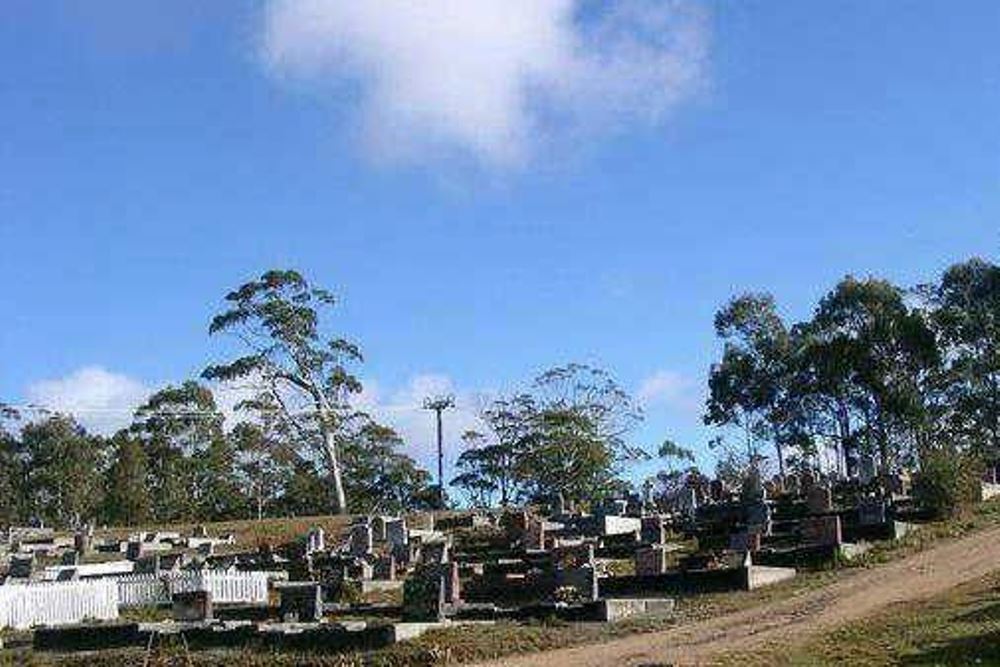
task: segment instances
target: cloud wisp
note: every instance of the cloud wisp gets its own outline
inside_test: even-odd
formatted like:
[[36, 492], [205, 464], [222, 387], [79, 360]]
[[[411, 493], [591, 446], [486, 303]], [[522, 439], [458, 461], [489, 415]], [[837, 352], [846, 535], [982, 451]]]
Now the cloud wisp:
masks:
[[708, 39], [702, 10], [682, 0], [622, 0], [605, 6], [585, 0], [384, 0], [377, 2], [354, 2], [350, 0], [270, 0], [266, 6], [261, 49], [269, 69], [277, 75], [303, 78], [328, 88], [356, 105], [362, 140], [368, 155], [378, 161], [422, 163], [458, 156], [492, 169], [525, 166], [545, 145], [582, 131], [590, 136], [634, 126], [654, 126], [698, 86], [704, 75]]
[[90, 432], [108, 436], [130, 424], [135, 409], [141, 405], [152, 391], [141, 382], [128, 376], [112, 372], [100, 366], [86, 366], [63, 377], [38, 381], [27, 387], [26, 395], [31, 403], [55, 412], [71, 415]]

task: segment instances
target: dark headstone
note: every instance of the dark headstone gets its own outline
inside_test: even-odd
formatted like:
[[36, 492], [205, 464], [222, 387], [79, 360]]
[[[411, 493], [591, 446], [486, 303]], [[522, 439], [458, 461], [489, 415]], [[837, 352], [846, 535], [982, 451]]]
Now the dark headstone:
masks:
[[321, 585], [315, 582], [293, 582], [280, 586], [280, 617], [286, 622], [317, 622], [323, 619], [323, 607]]
[[172, 597], [172, 617], [174, 621], [189, 622], [212, 620], [213, 616], [213, 609], [211, 592], [206, 591], [175, 592]]

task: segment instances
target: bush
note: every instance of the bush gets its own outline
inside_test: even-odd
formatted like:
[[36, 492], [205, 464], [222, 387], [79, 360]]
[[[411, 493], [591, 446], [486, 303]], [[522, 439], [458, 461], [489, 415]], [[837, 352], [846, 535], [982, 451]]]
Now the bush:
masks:
[[918, 505], [938, 518], [946, 518], [954, 516], [971, 505], [980, 501], [982, 492], [981, 480], [982, 474], [982, 463], [971, 454], [960, 452], [951, 447], [941, 447], [926, 452], [922, 458], [920, 473], [914, 483], [913, 494]]

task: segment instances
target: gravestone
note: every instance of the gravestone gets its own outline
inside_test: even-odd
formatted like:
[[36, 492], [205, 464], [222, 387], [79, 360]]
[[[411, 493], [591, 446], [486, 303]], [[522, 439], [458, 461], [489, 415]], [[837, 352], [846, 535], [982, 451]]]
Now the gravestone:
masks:
[[594, 545], [591, 543], [582, 543], [582, 544], [562, 546], [552, 552], [554, 566], [559, 569], [571, 569], [594, 565]]
[[309, 532], [307, 536], [306, 551], [307, 554], [312, 554], [325, 551], [325, 531], [320, 527], [313, 527]]
[[811, 489], [813, 488], [816, 483], [816, 478], [813, 472], [806, 470], [801, 473], [799, 481], [800, 483], [800, 489], [803, 494], [808, 494]]
[[580, 600], [590, 602], [598, 600], [598, 578], [596, 569], [592, 565], [556, 571], [556, 588], [571, 589]]
[[863, 526], [877, 525], [887, 523], [886, 504], [883, 500], [876, 498], [863, 498], [858, 503], [857, 507], [859, 524]]
[[137, 540], [132, 540], [127, 543], [126, 550], [126, 558], [132, 561], [136, 561], [144, 555], [144, 542]]
[[524, 548], [529, 551], [538, 551], [545, 549], [545, 529], [544, 522], [540, 519], [533, 519], [529, 521], [523, 536]]
[[636, 576], [658, 576], [666, 573], [668, 569], [667, 549], [661, 545], [653, 545], [655, 546], [642, 547], [635, 550], [634, 557], [635, 572]]
[[859, 460], [859, 466], [858, 473], [859, 481], [863, 484], [868, 484], [874, 480], [877, 474], [877, 468], [875, 458], [869, 455], [862, 455]]
[[371, 525], [365, 523], [353, 525], [350, 530], [349, 551], [353, 556], [365, 556], [373, 552], [373, 537]]
[[92, 527], [87, 528], [89, 529], [78, 531], [74, 534], [74, 548], [81, 556], [90, 553], [92, 546]]
[[823, 485], [819, 485], [811, 488], [807, 495], [806, 499], [808, 510], [811, 514], [824, 514], [833, 510], [832, 492], [829, 486]]
[[35, 566], [35, 559], [34, 555], [13, 555], [11, 558], [8, 572], [11, 577], [18, 578], [30, 578], [34, 572]]
[[375, 543], [383, 543], [387, 541], [387, 531], [386, 524], [389, 517], [378, 515], [371, 519], [370, 524], [372, 527], [373, 539]]
[[400, 545], [405, 546], [408, 541], [408, 531], [405, 519], [401, 518], [384, 520], [386, 540], [391, 546], [395, 547]]
[[740, 552], [758, 552], [761, 548], [761, 533], [753, 530], [737, 531], [730, 535], [729, 546], [729, 550]]
[[212, 597], [210, 591], [190, 591], [188, 592], [175, 592], [172, 597], [172, 620], [184, 622], [210, 621], [213, 617]]
[[770, 505], [763, 501], [752, 503], [746, 507], [746, 522], [749, 531], [755, 530], [765, 536], [770, 536], [772, 532], [772, 517]]
[[709, 495], [714, 502], [720, 502], [725, 499], [726, 493], [725, 486], [721, 480], [713, 479], [709, 485]]
[[404, 621], [413, 622], [437, 622], [444, 619], [445, 603], [445, 582], [438, 567], [420, 567], [407, 578], [404, 584], [402, 617]]
[[321, 584], [314, 582], [294, 582], [283, 584], [280, 588], [280, 616], [284, 622], [317, 622], [323, 619], [323, 606]]
[[666, 543], [666, 530], [661, 516], [650, 516], [641, 518], [641, 541], [645, 544], [651, 544], [656, 545]]
[[838, 546], [843, 543], [841, 521], [838, 515], [823, 516], [803, 519], [799, 525], [801, 539], [807, 542], [827, 546]]
[[372, 578], [376, 580], [385, 581], [395, 581], [396, 577], [396, 561], [394, 556], [390, 554], [378, 557], [373, 564], [373, 573]]
[[80, 564], [80, 553], [75, 550], [68, 550], [62, 554], [60, 561], [61, 566], [76, 566]]
[[675, 510], [689, 518], [694, 519], [696, 516], [698, 505], [696, 490], [689, 486], [685, 486], [678, 494], [675, 499]]
[[421, 562], [426, 565], [439, 565], [450, 561], [450, 548], [447, 542], [439, 541], [424, 544], [422, 549], [421, 558]]
[[523, 541], [525, 532], [529, 524], [530, 518], [527, 512], [522, 510], [514, 510], [512, 511], [506, 511], [502, 514], [500, 524], [505, 533], [506, 539], [512, 543]]
[[760, 501], [765, 500], [766, 496], [759, 470], [751, 470], [745, 479], [741, 490], [743, 500], [748, 501]]
[[192, 536], [196, 538], [208, 538], [208, 532], [206, 526], [202, 525], [197, 525], [193, 531]]

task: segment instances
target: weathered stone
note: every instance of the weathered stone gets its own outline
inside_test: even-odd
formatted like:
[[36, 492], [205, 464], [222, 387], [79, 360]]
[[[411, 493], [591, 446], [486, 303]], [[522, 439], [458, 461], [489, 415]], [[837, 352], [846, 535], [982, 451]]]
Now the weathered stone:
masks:
[[833, 505], [832, 493], [830, 487], [825, 485], [811, 487], [807, 495], [806, 500], [808, 511], [812, 514], [823, 514], [832, 511]]
[[744, 530], [730, 534], [729, 547], [730, 550], [740, 552], [749, 552], [753, 553], [759, 551], [761, 547], [761, 533], [755, 530]]
[[372, 553], [373, 549], [373, 537], [371, 525], [365, 523], [353, 525], [350, 530], [349, 551], [353, 556], [365, 556]]
[[883, 500], [876, 498], [865, 498], [860, 500], [857, 507], [859, 524], [865, 526], [883, 524], [887, 522], [886, 504]]
[[661, 516], [650, 516], [641, 518], [641, 541], [645, 544], [664, 544], [666, 540], [666, 530]]
[[633, 517], [611, 516], [605, 516], [600, 519], [600, 535], [607, 536], [634, 534], [637, 542], [639, 541], [642, 528], [642, 524], [641, 519]]
[[408, 541], [408, 531], [406, 521], [402, 518], [396, 519], [387, 519], [385, 522], [385, 529], [386, 541], [393, 546], [401, 545], [405, 546]]
[[825, 516], [803, 519], [799, 525], [801, 538], [807, 542], [828, 546], [838, 546], [843, 543], [841, 521], [839, 515], [829, 515]]
[[172, 618], [176, 621], [189, 622], [211, 620], [213, 616], [213, 610], [212, 597], [210, 591], [175, 592], [172, 597]]
[[284, 622], [319, 622], [323, 616], [322, 590], [320, 584], [315, 582], [293, 582], [281, 585], [279, 589], [280, 593], [280, 616]]
[[668, 571], [668, 551], [663, 545], [655, 545], [648, 547], [641, 547], [634, 552], [634, 558], [635, 572], [636, 576], [656, 576], [664, 574]]
[[376, 558], [373, 568], [373, 579], [383, 581], [394, 581], [396, 578], [396, 561], [394, 556], [390, 554]]
[[543, 520], [531, 518], [524, 532], [523, 539], [525, 549], [531, 551], [543, 550], [545, 547], [545, 526]]
[[766, 536], [770, 536], [772, 531], [772, 519], [771, 508], [767, 502], [761, 501], [746, 506], [746, 523], [749, 530], [759, 532]]
[[80, 553], [75, 550], [70, 550], [63, 553], [60, 560], [60, 564], [64, 566], [77, 566], [80, 562]]
[[443, 620], [445, 608], [445, 582], [438, 567], [420, 567], [406, 579], [404, 586], [402, 615], [405, 621], [432, 622]]
[[325, 531], [320, 527], [315, 527], [310, 530], [307, 536], [306, 549], [306, 554], [312, 554], [325, 551]]

